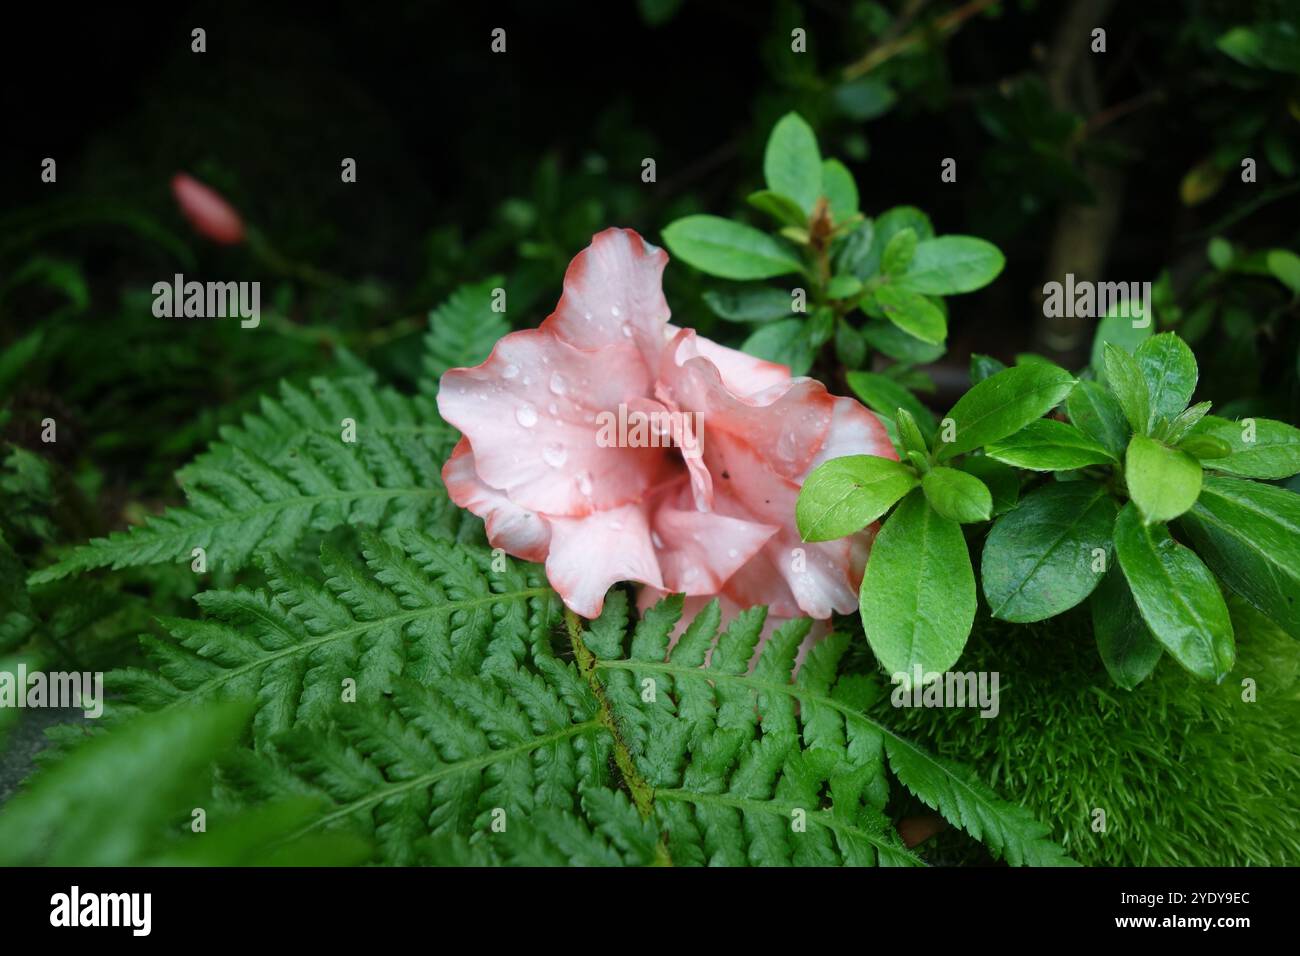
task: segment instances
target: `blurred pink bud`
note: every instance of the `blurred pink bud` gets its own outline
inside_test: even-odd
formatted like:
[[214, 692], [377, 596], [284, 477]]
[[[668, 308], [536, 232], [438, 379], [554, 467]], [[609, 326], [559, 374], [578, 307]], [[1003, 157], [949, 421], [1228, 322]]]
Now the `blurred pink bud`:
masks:
[[244, 223], [238, 213], [220, 194], [185, 173], [176, 173], [171, 182], [172, 190], [182, 212], [197, 233], [215, 242], [223, 244], [238, 244], [245, 239]]

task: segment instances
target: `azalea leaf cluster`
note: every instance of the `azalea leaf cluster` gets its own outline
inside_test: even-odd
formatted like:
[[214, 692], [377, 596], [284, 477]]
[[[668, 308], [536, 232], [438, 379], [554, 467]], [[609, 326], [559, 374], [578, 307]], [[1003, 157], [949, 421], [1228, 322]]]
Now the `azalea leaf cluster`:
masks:
[[[673, 255], [711, 276], [734, 281], [706, 291], [703, 301], [719, 319], [754, 327], [741, 349], [758, 357], [788, 365], [795, 376], [808, 373], [822, 348], [833, 341], [835, 356], [847, 369], [863, 369], [873, 349], [897, 361], [888, 370], [889, 381], [933, 388], [928, 378], [913, 367], [941, 357], [947, 336], [947, 296], [974, 291], [988, 284], [1001, 272], [1006, 260], [997, 248], [983, 239], [958, 235], [937, 236], [927, 215], [913, 206], [899, 206], [870, 219], [860, 210], [858, 187], [846, 166], [835, 158], [823, 158], [814, 131], [798, 113], [788, 113], [776, 123], [767, 141], [763, 165], [766, 187], [749, 195], [748, 204], [774, 222], [770, 233], [736, 220], [700, 214], [680, 218], [664, 228], [663, 239]], [[800, 285], [780, 289], [757, 280], [794, 276]]]
[[861, 587], [862, 619], [867, 636], [881, 664], [890, 672], [941, 671], [957, 662], [978, 609], [976, 579], [963, 525], [987, 526], [980, 560], [982, 593], [994, 618], [1021, 623], [1049, 619], [1089, 600], [1098, 651], [1114, 683], [1129, 690], [1147, 677], [1165, 653], [1199, 678], [1218, 681], [1232, 669], [1236, 651], [1224, 590], [1237, 593], [1288, 633], [1300, 639], [1300, 495], [1266, 481], [1300, 473], [1300, 429], [1262, 417], [1234, 421], [1210, 415], [1210, 402], [1191, 404], [1197, 381], [1196, 357], [1175, 333], [1150, 334], [1149, 319], [1133, 316], [1127, 346], [1101, 338], [1095, 364], [1077, 378], [1040, 358], [1006, 369], [980, 357], [972, 372], [977, 382], [940, 421], [917, 402], [869, 380], [862, 391], [870, 404], [892, 420], [900, 461], [855, 455], [826, 462], [810, 475], [799, 497], [800, 530], [809, 541], [842, 537], [884, 517]]

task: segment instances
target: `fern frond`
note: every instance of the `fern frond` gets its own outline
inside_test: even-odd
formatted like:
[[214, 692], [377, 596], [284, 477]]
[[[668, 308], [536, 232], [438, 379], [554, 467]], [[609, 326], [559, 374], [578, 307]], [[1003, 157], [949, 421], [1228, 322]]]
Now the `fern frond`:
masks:
[[[310, 530], [328, 530], [343, 524], [389, 528], [417, 527], [455, 532], [462, 514], [447, 501], [440, 482], [440, 470], [456, 434], [440, 420], [428, 398], [410, 398], [355, 378], [338, 381], [314, 380], [310, 395], [284, 383], [278, 399], [265, 398], [259, 414], [247, 416], [241, 426], [223, 428], [220, 440], [179, 474], [188, 505], [171, 509], [137, 527], [89, 542], [31, 576], [34, 585], [100, 566], [118, 568], [170, 561], [191, 561], [195, 547], [205, 549], [208, 568], [236, 570], [247, 565], [258, 550], [286, 553]], [[343, 419], [355, 421], [356, 442], [344, 441]]]
[[537, 688], [546, 705], [529, 712], [506, 691], [502, 672], [514, 671], [518, 680], [529, 680], [517, 668], [501, 664], [497, 677], [447, 676], [425, 686], [402, 680], [393, 685], [392, 703], [338, 707], [335, 721], [324, 728], [305, 726], [282, 736], [268, 754], [232, 761], [226, 776], [244, 795], [263, 800], [305, 793], [328, 800], [329, 808], [298, 836], [346, 824], [373, 836], [385, 863], [416, 863], [420, 842], [427, 837], [455, 839], [492, 833], [495, 825], [509, 832], [543, 811], [576, 811], [578, 790], [604, 779], [609, 747], [607, 731], [595, 717], [595, 700], [589, 694], [576, 711], [542, 686]]
[[205, 619], [163, 621], [168, 639], [142, 638], [157, 671], [113, 674], [119, 709], [192, 710], [197, 702], [229, 698], [254, 699], [253, 748], [239, 751], [224, 768], [218, 792], [238, 807], [306, 797], [318, 808], [287, 840], [357, 831], [376, 846], [377, 859], [387, 863], [444, 862], [732, 865], [916, 865], [885, 812], [890, 793], [886, 761], [905, 785], [1013, 863], [1059, 862], [1060, 854], [1027, 814], [945, 762], [938, 762], [865, 715], [882, 690], [871, 676], [842, 672], [848, 637], [834, 634], [815, 645], [796, 677], [793, 664], [810, 622], [790, 621], [759, 646], [766, 614], [761, 607], [740, 614], [720, 635], [717, 603], [701, 611], [672, 645], [682, 606], [681, 596], [659, 602], [630, 627], [627, 593], [610, 593], [602, 616], [586, 625], [568, 613], [566, 636], [556, 632], [559, 603], [535, 566], [494, 566], [491, 553], [407, 529], [393, 541], [373, 532], [362, 536], [365, 565], [329, 546], [322, 548], [322, 581], [271, 555], [265, 558], [269, 591], [210, 592], [200, 597]]
[[[743, 863], [789, 863], [823, 865], [832, 862], [898, 864], [914, 862], [882, 815], [888, 794], [883, 758], [906, 788], [1012, 864], [1058, 865], [1069, 862], [1042, 826], [1023, 808], [1003, 800], [965, 769], [932, 756], [865, 714], [882, 690], [864, 675], [836, 675], [849, 638], [835, 633], [816, 644], [795, 680], [790, 680], [796, 652], [808, 629], [808, 621], [788, 622], [771, 636], [748, 671], [765, 612], [760, 608], [741, 613], [722, 636], [702, 668], [716, 620], [700, 615], [673, 649], [665, 654], [668, 634], [676, 620], [677, 601], [662, 603], [639, 623], [626, 658], [615, 659], [617, 628], [606, 622], [590, 631], [601, 673], [625, 740], [671, 834], [669, 849], [675, 861]], [[797, 810], [808, 827], [801, 834], [791, 824]], [[626, 608], [613, 601], [607, 614], [625, 616]]]
[[1073, 864], [1059, 844], [1050, 840], [1048, 828], [1042, 824], [1026, 809], [1003, 800], [967, 768], [928, 753], [910, 741], [891, 734], [886, 740], [886, 750], [891, 768], [903, 785], [952, 824], [965, 830], [974, 838], [982, 842], [996, 857], [1004, 857], [1010, 865], [1056, 866]]
[[430, 396], [435, 395], [440, 377], [450, 368], [478, 365], [486, 359], [497, 341], [511, 330], [503, 312], [492, 309], [494, 290], [503, 286], [504, 279], [497, 274], [478, 283], [461, 286], [441, 305], [429, 314], [430, 326], [425, 338], [423, 364], [425, 376], [420, 385], [421, 392]]
[[166, 638], [147, 636], [140, 639], [157, 672], [135, 669], [110, 673], [107, 685], [119, 695], [112, 710], [154, 709], [229, 698], [255, 698], [254, 741], [260, 746], [296, 723], [329, 717], [351, 679], [357, 701], [374, 700], [389, 692], [395, 679], [403, 675], [426, 684], [439, 677], [477, 675], [485, 663], [522, 659], [528, 647], [545, 642], [559, 605], [537, 568], [510, 563], [503, 571], [491, 570], [491, 554], [409, 529], [399, 534], [400, 547], [371, 532], [362, 535], [365, 566], [327, 546], [321, 551], [325, 582], [306, 577], [273, 555], [264, 559], [271, 593], [242, 589], [201, 593], [196, 599], [207, 615], [201, 620], [163, 619]]

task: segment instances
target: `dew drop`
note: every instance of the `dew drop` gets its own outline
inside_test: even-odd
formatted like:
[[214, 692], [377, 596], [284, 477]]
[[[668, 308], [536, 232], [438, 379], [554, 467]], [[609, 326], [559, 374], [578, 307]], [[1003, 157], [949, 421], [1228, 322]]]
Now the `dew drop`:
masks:
[[585, 471], [578, 474], [577, 479], [578, 488], [581, 494], [589, 497], [592, 493], [592, 484], [589, 473]]
[[737, 558], [739, 553], [737, 549], [733, 548], [728, 550], [728, 557], [733, 558]]
[[631, 337], [633, 333], [630, 324], [624, 323], [621, 327], [622, 334], [626, 337]]
[[790, 431], [786, 431], [782, 433], [777, 442], [777, 452], [780, 457], [787, 461], [793, 460], [796, 456], [796, 439], [794, 433]]
[[616, 305], [611, 307], [611, 312], [612, 316], [617, 317], [621, 315], [620, 309]]
[[558, 416], [558, 406], [556, 402], [551, 402], [548, 406], [548, 413], [554, 416]]
[[519, 406], [516, 410], [515, 416], [519, 424], [526, 428], [530, 428], [537, 423], [537, 414], [534, 408], [529, 404], [526, 403]]
[[560, 373], [556, 372], [551, 375], [549, 383], [549, 389], [553, 394], [562, 396], [567, 392], [567, 382]]
[[543, 450], [543, 459], [550, 466], [554, 468], [559, 468], [563, 466], [567, 459], [567, 452], [563, 445], [556, 443], [550, 443], [545, 446]]
[[518, 366], [514, 364], [507, 364], [502, 371], [502, 379], [512, 379], [518, 376], [520, 370]]
[[657, 548], [663, 548], [664, 543], [660, 535], [656, 532], [652, 530], [651, 534], [653, 545]]

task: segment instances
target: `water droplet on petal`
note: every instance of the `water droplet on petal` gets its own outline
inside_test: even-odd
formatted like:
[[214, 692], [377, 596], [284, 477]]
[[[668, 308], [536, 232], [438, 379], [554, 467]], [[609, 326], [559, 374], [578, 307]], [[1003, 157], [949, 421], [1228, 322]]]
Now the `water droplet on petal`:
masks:
[[624, 336], [630, 338], [633, 333], [630, 324], [624, 323], [621, 327], [621, 331]]
[[531, 384], [531, 380], [529, 376], [524, 376], [522, 379], [522, 384], [526, 386]]
[[777, 442], [777, 453], [783, 459], [789, 461], [793, 460], [796, 456], [796, 439], [794, 433], [790, 431], [786, 431], [782, 433]]
[[524, 403], [517, 408], [515, 413], [518, 423], [525, 428], [530, 428], [537, 423], [537, 414], [534, 408], [530, 404]]
[[549, 388], [552, 393], [556, 395], [564, 395], [567, 390], [567, 382], [560, 373], [556, 372], [551, 375], [549, 383]]
[[577, 475], [577, 483], [580, 493], [586, 496], [592, 495], [592, 483], [588, 472], [584, 471]]
[[618, 317], [621, 313], [617, 305], [611, 307], [611, 313], [614, 317]]
[[519, 373], [519, 367], [514, 364], [507, 364], [503, 369], [501, 374], [503, 379], [514, 379]]
[[551, 402], [548, 406], [548, 412], [553, 416], [558, 415], [558, 406], [556, 402]]
[[738, 550], [734, 548], [728, 549], [728, 557], [733, 558], [737, 558], [739, 554]]
[[589, 312], [584, 312], [583, 317], [584, 321], [590, 322], [592, 319], [592, 314]]
[[563, 445], [556, 443], [548, 443], [543, 450], [543, 459], [550, 466], [554, 468], [559, 468], [563, 466], [567, 459], [567, 452]]

